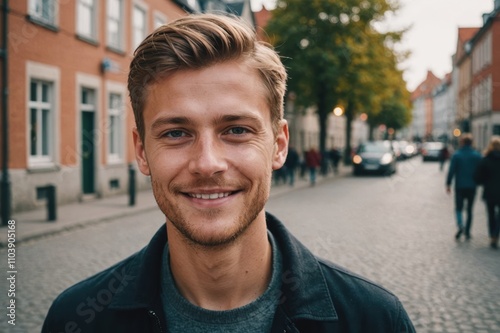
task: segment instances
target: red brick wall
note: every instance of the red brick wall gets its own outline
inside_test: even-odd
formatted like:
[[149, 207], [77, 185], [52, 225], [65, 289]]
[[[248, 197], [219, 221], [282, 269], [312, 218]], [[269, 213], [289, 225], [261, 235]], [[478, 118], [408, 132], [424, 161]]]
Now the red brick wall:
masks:
[[[106, 111], [105, 82], [109, 80], [126, 83], [129, 63], [132, 56], [131, 46], [132, 40], [131, 18], [133, 1], [125, 1], [125, 54], [119, 54], [106, 49], [106, 1], [99, 2], [98, 35], [98, 46], [79, 40], [76, 35], [76, 1], [56, 1], [59, 5], [58, 27], [59, 31], [55, 32], [29, 21], [26, 17], [28, 1], [10, 1], [11, 11], [9, 17], [9, 77], [10, 93], [9, 97], [10, 129], [10, 168], [18, 168], [22, 169], [27, 167], [28, 147], [27, 135], [28, 127], [26, 97], [27, 82], [26, 61], [32, 61], [58, 67], [61, 74], [60, 89], [61, 99], [55, 102], [60, 106], [59, 134], [60, 142], [55, 145], [55, 149], [59, 149], [60, 163], [64, 165], [73, 165], [77, 163], [75, 154], [67, 153], [77, 151], [76, 125], [79, 114], [76, 109], [78, 101], [76, 79], [77, 72], [98, 76], [102, 79], [98, 108]], [[149, 30], [152, 31], [154, 22], [153, 17], [155, 9], [165, 14], [170, 21], [186, 14], [182, 9], [170, 1], [162, 0], [142, 0], [148, 7], [148, 18]], [[132, 161], [134, 156], [130, 131], [134, 124], [132, 110], [127, 106], [127, 138], [128, 146], [126, 152], [127, 161]], [[109, 58], [120, 65], [121, 72], [117, 74], [111, 73], [101, 73], [100, 64], [105, 57]], [[100, 164], [105, 163], [107, 139], [99, 140], [101, 153]], [[106, 126], [105, 112], [101, 112], [102, 119], [98, 120], [99, 126]]]

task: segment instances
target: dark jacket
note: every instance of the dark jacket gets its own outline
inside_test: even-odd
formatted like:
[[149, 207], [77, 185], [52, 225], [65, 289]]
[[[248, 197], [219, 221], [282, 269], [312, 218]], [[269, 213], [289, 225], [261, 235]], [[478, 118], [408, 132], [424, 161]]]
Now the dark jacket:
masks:
[[286, 167], [292, 169], [296, 169], [299, 164], [299, 159], [300, 161], [299, 155], [296, 149], [292, 147], [289, 147], [286, 159], [284, 164], [285, 164]]
[[500, 202], [500, 152], [496, 151], [493, 151], [483, 158], [479, 164], [475, 174], [475, 180], [478, 184], [483, 185], [483, 198], [488, 201], [493, 201]]
[[451, 185], [453, 178], [455, 178], [455, 189], [475, 189], [477, 185], [473, 178], [477, 167], [481, 159], [481, 154], [469, 146], [464, 146], [456, 151], [452, 156], [446, 181], [447, 186]]
[[[363, 278], [353, 274], [329, 262], [318, 259], [293, 236], [286, 229], [275, 217], [266, 214], [268, 227], [283, 255], [282, 297], [273, 321], [271, 333], [376, 332], [393, 333], [415, 332], [411, 322], [397, 297], [381, 287]], [[63, 292], [53, 303], [45, 320], [42, 332], [115, 332], [126, 333], [167, 332], [160, 296], [160, 269], [163, 250], [167, 240], [165, 227], [162, 227], [144, 249], [112, 267], [79, 283]]]

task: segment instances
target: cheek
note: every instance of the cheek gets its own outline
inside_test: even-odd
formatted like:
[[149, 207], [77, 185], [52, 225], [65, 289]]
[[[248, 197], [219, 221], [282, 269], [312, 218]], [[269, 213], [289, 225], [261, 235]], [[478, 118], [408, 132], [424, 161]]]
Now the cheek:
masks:
[[158, 149], [152, 150], [148, 157], [149, 167], [151, 171], [151, 175], [158, 178], [159, 177], [163, 178], [171, 176], [177, 174], [179, 169], [185, 168], [185, 165], [183, 164], [183, 160], [178, 154], [174, 154], [170, 152]]
[[272, 164], [274, 152], [275, 149], [269, 144], [265, 145], [261, 144], [251, 144], [244, 147], [235, 147], [234, 152], [230, 155], [232, 155], [232, 164], [237, 165], [241, 168], [248, 170], [256, 174], [259, 170], [265, 170], [268, 172], [272, 172]]

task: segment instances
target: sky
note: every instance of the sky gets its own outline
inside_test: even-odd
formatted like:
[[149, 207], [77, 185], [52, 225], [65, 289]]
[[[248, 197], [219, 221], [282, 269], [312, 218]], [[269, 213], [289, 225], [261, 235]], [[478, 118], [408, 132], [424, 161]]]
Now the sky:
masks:
[[[441, 78], [452, 70], [451, 57], [456, 52], [457, 32], [459, 27], [482, 27], [482, 14], [491, 12], [494, 7], [494, 0], [400, 0], [401, 8], [396, 14], [389, 16], [385, 24], [391, 31], [410, 26], [410, 30], [406, 34], [404, 39], [397, 49], [408, 50], [412, 53], [410, 58], [401, 64], [408, 89], [412, 92], [425, 78], [428, 70], [432, 71], [435, 75]], [[251, 0], [253, 10], [259, 10], [263, 4], [268, 10], [273, 8], [275, 0]]]

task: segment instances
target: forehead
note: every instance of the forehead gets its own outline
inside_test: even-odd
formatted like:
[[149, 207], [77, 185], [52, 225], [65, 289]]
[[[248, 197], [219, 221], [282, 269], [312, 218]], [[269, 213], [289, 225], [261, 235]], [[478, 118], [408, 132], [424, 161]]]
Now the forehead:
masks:
[[172, 112], [182, 114], [203, 115], [216, 114], [220, 112], [250, 110], [270, 115], [270, 109], [267, 100], [266, 88], [257, 70], [249, 67], [243, 61], [231, 61], [213, 65], [202, 69], [186, 69], [177, 71], [150, 85], [147, 89], [144, 112], [146, 118], [154, 117], [158, 113]]

